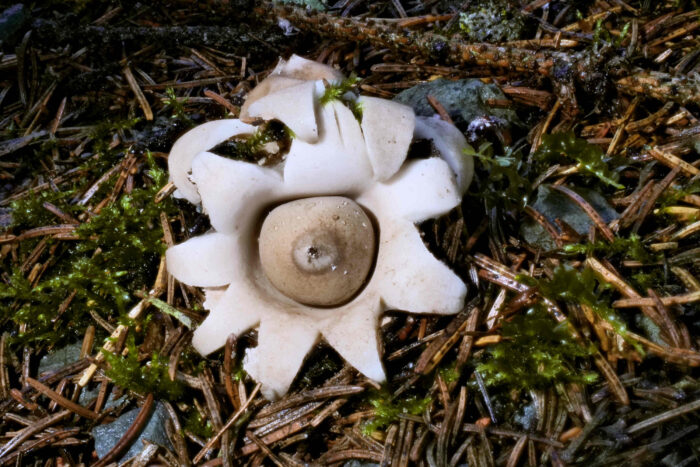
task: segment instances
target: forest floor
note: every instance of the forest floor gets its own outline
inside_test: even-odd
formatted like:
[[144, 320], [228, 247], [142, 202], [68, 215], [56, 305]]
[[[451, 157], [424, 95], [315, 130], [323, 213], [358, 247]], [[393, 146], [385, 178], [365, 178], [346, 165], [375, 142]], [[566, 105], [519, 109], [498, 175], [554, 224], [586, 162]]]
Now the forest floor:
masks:
[[[693, 1], [554, 0], [542, 1], [341, 0], [332, 5], [311, 1], [310, 6], [236, 0], [140, 2], [87, 0], [10, 6], [0, 20], [0, 465], [106, 465], [118, 461], [133, 465], [390, 465], [394, 466], [641, 465], [685, 466], [700, 463], [700, 141], [700, 5]], [[258, 339], [252, 330], [204, 359], [191, 346], [192, 331], [206, 316], [202, 290], [176, 282], [164, 269], [164, 248], [209, 229], [208, 219], [187, 202], [169, 197], [166, 166], [171, 144], [194, 124], [237, 116], [247, 94], [284, 57], [300, 54], [356, 76], [354, 91], [387, 99], [429, 83], [430, 109], [454, 121], [474, 147], [475, 178], [460, 208], [420, 226], [430, 251], [450, 266], [468, 285], [468, 305], [457, 315], [444, 317], [388, 312], [381, 320], [380, 336], [388, 382], [378, 387], [351, 367], [324, 341], [314, 347], [286, 397], [270, 403], [254, 391], [256, 384], [242, 369], [241, 357]]]

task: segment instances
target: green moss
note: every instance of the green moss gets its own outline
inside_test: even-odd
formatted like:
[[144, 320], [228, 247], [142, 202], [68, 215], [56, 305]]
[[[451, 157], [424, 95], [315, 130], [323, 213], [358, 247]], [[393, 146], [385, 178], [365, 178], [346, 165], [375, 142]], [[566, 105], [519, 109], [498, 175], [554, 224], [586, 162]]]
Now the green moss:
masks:
[[588, 143], [585, 139], [577, 138], [573, 132], [543, 135], [542, 143], [534, 155], [534, 160], [544, 164], [560, 163], [562, 155], [577, 162], [578, 168], [585, 174], [593, 175], [605, 183], [619, 189], [625, 188], [618, 181], [618, 174], [610, 169], [604, 153], [598, 146]]
[[[161, 211], [173, 216], [177, 210], [170, 199], [156, 206], [152, 198], [167, 180], [167, 174], [149, 157], [149, 166], [141, 188], [136, 188], [129, 194], [125, 194], [80, 225], [75, 232], [80, 241], [58, 242], [40, 282], [33, 288], [16, 266], [8, 280], [0, 285], [0, 325], [5, 326], [10, 322], [26, 324], [26, 332], [13, 335], [12, 344], [42, 343], [56, 345], [81, 337], [87, 325], [92, 322], [88, 312], [93, 308], [108, 319], [113, 319], [124, 313], [135, 300], [135, 293], [150, 287], [164, 249], [160, 219]], [[82, 193], [100, 174], [90, 165], [90, 176], [84, 178], [83, 186], [76, 186], [74, 190], [58, 193], [47, 191], [16, 202], [13, 228], [22, 230], [56, 223], [55, 219], [48, 219], [41, 205], [46, 199], [64, 212], [76, 215], [84, 210], [71, 202], [73, 193]], [[57, 317], [57, 311], [74, 290], [75, 295], [63, 313]], [[26, 245], [33, 242], [22, 241], [21, 253], [26, 256]]]
[[563, 247], [563, 252], [570, 253], [591, 255], [595, 254], [604, 256], [608, 258], [619, 255], [626, 258], [646, 263], [650, 263], [659, 260], [660, 256], [657, 254], [653, 254], [648, 251], [642, 242], [639, 236], [633, 234], [628, 238], [615, 237], [614, 242], [602, 241], [597, 241], [593, 244], [589, 243], [585, 244], [571, 244]]
[[440, 375], [444, 382], [448, 384], [458, 381], [461, 375], [459, 371], [456, 369], [455, 362], [453, 362], [443, 367], [438, 370]]
[[[138, 117], [123, 119], [105, 120], [96, 124], [91, 131], [90, 136], [94, 141], [93, 146], [93, 152], [98, 156], [86, 164], [86, 169], [93, 171], [102, 172], [108, 169], [116, 160], [116, 158], [121, 157], [119, 153], [110, 149], [113, 139], [115, 133], [134, 128], [142, 119]], [[94, 164], [96, 160], [102, 162], [98, 164]]]
[[682, 184], [674, 184], [671, 189], [664, 190], [658, 201], [658, 204], [661, 208], [674, 205], [680, 201], [685, 196], [700, 194], [700, 179], [692, 179]]
[[172, 119], [176, 119], [185, 122], [191, 122], [185, 111], [183, 103], [178, 98], [175, 91], [173, 87], [167, 87], [165, 91], [167, 97], [163, 101], [166, 106], [171, 108], [172, 113], [171, 116]]
[[372, 390], [369, 395], [369, 402], [374, 408], [375, 414], [373, 419], [365, 424], [362, 429], [365, 434], [368, 435], [377, 430], [381, 430], [397, 420], [400, 414], [419, 415], [424, 412], [431, 402], [431, 397], [422, 398], [412, 395], [397, 399], [392, 398], [391, 393], [385, 389], [380, 390]]
[[519, 211], [528, 203], [533, 191], [531, 182], [525, 174], [527, 167], [521, 151], [513, 148], [506, 148], [505, 154], [501, 156], [494, 156], [492, 146], [487, 143], [480, 146], [477, 151], [469, 148], [468, 153], [479, 160], [483, 168], [488, 172], [488, 176], [482, 180], [477, 180], [478, 185], [477, 192], [473, 194], [486, 202], [487, 209], [496, 206], [508, 211]]
[[259, 126], [253, 134], [234, 137], [212, 148], [211, 151], [221, 156], [233, 159], [255, 162], [269, 155], [264, 149], [264, 145], [268, 143], [275, 142], [280, 146], [280, 152], [285, 152], [291, 144], [291, 140], [295, 137], [293, 131], [278, 121], [270, 121]]
[[204, 440], [208, 440], [214, 433], [213, 426], [209, 420], [203, 417], [196, 408], [192, 408], [186, 417], [183, 429], [190, 432]]
[[353, 73], [347, 78], [337, 83], [332, 83], [326, 87], [324, 93], [319, 100], [319, 101], [323, 106], [333, 101], [340, 101], [351, 110], [358, 121], [361, 121], [362, 117], [362, 108], [360, 103], [354, 98], [347, 98], [345, 94], [355, 92], [358, 84], [361, 80], [358, 76]]
[[12, 210], [12, 222], [8, 229], [28, 229], [43, 226], [64, 223], [59, 218], [43, 207], [44, 203], [50, 203], [56, 206], [60, 206], [64, 212], [75, 217], [84, 210], [81, 206], [70, 204], [70, 200], [77, 194], [75, 188], [61, 191], [46, 190], [39, 192], [31, 192], [23, 198], [12, 202], [10, 206]]
[[564, 265], [556, 268], [551, 279], [545, 278], [537, 280], [529, 276], [518, 276], [518, 280], [529, 285], [537, 288], [543, 296], [553, 301], [560, 301], [587, 305], [602, 319], [608, 322], [620, 336], [634, 346], [638, 352], [643, 353], [641, 347], [634, 341], [627, 339], [627, 326], [611, 306], [611, 298], [605, 294], [612, 287], [608, 284], [601, 283], [593, 270], [587, 267], [580, 271], [569, 266]]
[[665, 281], [664, 270], [663, 268], [655, 268], [647, 271], [642, 271], [632, 274], [630, 277], [632, 284], [636, 290], [646, 290], [650, 288], [658, 289], [662, 287]]
[[495, 345], [490, 346], [484, 360], [477, 365], [476, 369], [482, 376], [486, 385], [497, 386], [503, 385], [511, 389], [527, 389], [548, 387], [559, 382], [569, 382], [590, 383], [596, 379], [596, 373], [577, 370], [576, 359], [589, 357], [595, 350], [581, 346], [572, 339], [566, 322], [558, 323], [551, 317], [543, 306], [539, 305], [528, 310], [526, 314], [516, 316], [503, 324], [502, 332], [503, 340]]
[[116, 384], [121, 387], [142, 394], [153, 393], [155, 397], [171, 400], [176, 400], [183, 394], [184, 386], [178, 381], [171, 381], [168, 372], [168, 363], [167, 359], [154, 352], [149, 362], [139, 361], [138, 352], [133, 333], [127, 337], [126, 343], [127, 355], [123, 356], [102, 350], [106, 361], [109, 366], [106, 371], [107, 376]]

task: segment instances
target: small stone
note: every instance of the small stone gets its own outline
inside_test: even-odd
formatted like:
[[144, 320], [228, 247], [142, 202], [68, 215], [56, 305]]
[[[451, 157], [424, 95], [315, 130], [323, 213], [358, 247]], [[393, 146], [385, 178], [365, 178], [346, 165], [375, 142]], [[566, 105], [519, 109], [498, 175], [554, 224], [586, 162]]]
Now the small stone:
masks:
[[519, 119], [513, 110], [493, 107], [488, 102], [492, 100], [503, 100], [507, 98], [496, 85], [484, 83], [478, 79], [467, 79], [452, 81], [441, 78], [430, 82], [417, 85], [398, 94], [393, 100], [412, 107], [418, 116], [430, 117], [436, 113], [426, 98], [430, 95], [437, 99], [458, 126], [469, 125], [477, 119], [488, 117], [492, 124], [506, 128], [519, 123]]
[[[561, 192], [554, 190], [545, 185], [541, 185], [538, 189], [536, 198], [532, 206], [537, 211], [542, 214], [554, 225], [557, 218], [565, 222], [581, 235], [587, 235], [594, 223], [582, 208]], [[521, 233], [526, 241], [532, 245], [537, 246], [545, 250], [551, 250], [556, 248], [555, 242], [542, 226], [533, 220], [529, 219], [521, 224]], [[602, 195], [593, 190], [582, 188], [572, 189], [588, 202], [598, 213], [606, 224], [619, 217], [618, 213], [610, 206]]]
[[[165, 407], [161, 402], [156, 402], [149, 419], [147, 423], [138, 437], [131, 445], [129, 449], [120, 459], [120, 463], [137, 455], [141, 452], [144, 447], [143, 440], [166, 447], [168, 449], [173, 449], [164, 427], [168, 420], [169, 416]], [[95, 450], [100, 459], [104, 457], [117, 443], [128, 429], [131, 427], [139, 412], [140, 408], [136, 408], [123, 414], [113, 422], [97, 426], [91, 431], [95, 442]]]
[[59, 370], [64, 367], [74, 363], [80, 359], [81, 343], [77, 342], [58, 349], [42, 357], [39, 363], [38, 372], [39, 376]]
[[0, 13], [0, 40], [5, 46], [10, 41], [18, 37], [18, 32], [29, 18], [28, 12], [26, 8], [23, 4], [16, 4], [7, 8]]

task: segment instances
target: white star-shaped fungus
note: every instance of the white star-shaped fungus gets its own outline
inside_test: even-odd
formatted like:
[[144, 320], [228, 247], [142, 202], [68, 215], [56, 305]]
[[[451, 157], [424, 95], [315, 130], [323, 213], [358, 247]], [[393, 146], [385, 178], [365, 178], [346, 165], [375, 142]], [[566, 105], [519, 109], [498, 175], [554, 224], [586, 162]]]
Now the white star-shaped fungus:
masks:
[[[247, 350], [243, 366], [253, 379], [262, 382], [262, 393], [270, 400], [285, 394], [311, 348], [322, 337], [350, 364], [373, 381], [381, 382], [385, 379], [378, 338], [378, 318], [383, 311], [391, 309], [419, 313], [454, 314], [462, 308], [467, 290], [462, 280], [427, 250], [415, 224], [445, 213], [458, 205], [471, 177], [471, 159], [462, 155], [467, 142], [455, 127], [415, 117], [410, 107], [374, 97], [358, 97], [362, 112], [361, 122], [341, 101], [318, 103], [328, 82], [339, 82], [343, 75], [329, 67], [296, 56], [281, 62], [269, 77], [251, 91], [240, 116], [252, 124], [256, 119], [279, 120], [296, 134], [284, 162], [270, 168], [218, 156], [207, 150], [233, 136], [254, 133], [255, 127], [236, 119], [208, 122], [188, 132], [175, 143], [169, 157], [170, 174], [180, 196], [201, 205], [210, 218], [213, 230], [167, 250], [167, 270], [185, 284], [206, 288], [205, 306], [211, 313], [194, 333], [193, 346], [204, 356], [222, 347], [231, 333], [239, 335], [258, 325], [258, 346]], [[432, 139], [444, 157], [405, 161], [415, 128], [418, 137]]]

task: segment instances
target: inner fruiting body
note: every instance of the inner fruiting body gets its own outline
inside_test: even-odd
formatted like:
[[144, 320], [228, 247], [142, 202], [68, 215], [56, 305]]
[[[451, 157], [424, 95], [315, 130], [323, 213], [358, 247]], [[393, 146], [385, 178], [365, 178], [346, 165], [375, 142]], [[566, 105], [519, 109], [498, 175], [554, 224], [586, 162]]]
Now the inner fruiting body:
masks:
[[288, 202], [273, 209], [266, 217], [261, 229], [258, 245], [262, 269], [272, 284], [285, 295], [300, 303], [313, 306], [328, 307], [340, 305], [356, 294], [365, 282], [372, 267], [376, 249], [376, 239], [371, 220], [360, 206], [349, 198], [341, 197], [315, 197]]

